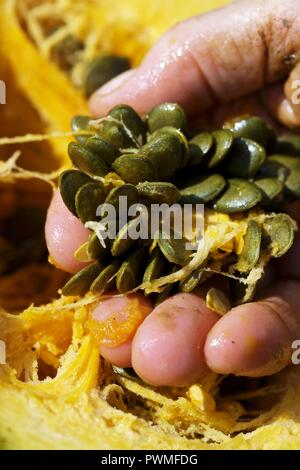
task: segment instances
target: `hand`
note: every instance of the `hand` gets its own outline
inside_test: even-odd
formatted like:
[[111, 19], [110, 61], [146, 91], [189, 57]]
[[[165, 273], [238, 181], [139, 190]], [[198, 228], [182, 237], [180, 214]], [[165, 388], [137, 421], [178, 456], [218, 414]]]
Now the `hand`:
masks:
[[[90, 100], [91, 111], [97, 116], [105, 115], [115, 104], [127, 103], [141, 113], [145, 113], [158, 103], [168, 101], [180, 102], [190, 116], [202, 122], [220, 122], [229, 114], [248, 112], [279, 120], [281, 124], [292, 127], [300, 125], [298, 107], [291, 102], [292, 82], [300, 73], [297, 64], [300, 58], [300, 4], [298, 0], [251, 0], [238, 2], [200, 17], [193, 18], [171, 29], [150, 52], [138, 69], [123, 74], [99, 90]], [[141, 377], [155, 385], [185, 385], [200, 377], [207, 365], [214, 372], [255, 377], [276, 373], [289, 363], [294, 339], [300, 338], [300, 300], [298, 295], [300, 272], [300, 241], [298, 237], [293, 248], [274, 272], [281, 275], [262, 293], [259, 301], [236, 307], [221, 319], [207, 308], [203, 300], [194, 294], [179, 294], [162, 304], [150, 314], [139, 328], [135, 338], [118, 348], [102, 348], [101, 352], [110, 361], [125, 366], [133, 365]], [[73, 258], [74, 247], [79, 245], [88, 237], [82, 226], [66, 209], [57, 192], [49, 210], [46, 229], [47, 242], [51, 256], [63, 269], [73, 272], [79, 269]], [[124, 310], [124, 297], [122, 306], [116, 299], [101, 302], [94, 312], [96, 319], [107, 318], [108, 313]], [[299, 220], [299, 205], [294, 205], [291, 209], [293, 217]], [[72, 232], [72, 244], [65, 235]], [[283, 80], [287, 78], [294, 69], [284, 88]], [[129, 306], [131, 299], [127, 296], [125, 300]], [[145, 302], [140, 296], [138, 302]], [[165, 321], [168, 316], [172, 321]]]

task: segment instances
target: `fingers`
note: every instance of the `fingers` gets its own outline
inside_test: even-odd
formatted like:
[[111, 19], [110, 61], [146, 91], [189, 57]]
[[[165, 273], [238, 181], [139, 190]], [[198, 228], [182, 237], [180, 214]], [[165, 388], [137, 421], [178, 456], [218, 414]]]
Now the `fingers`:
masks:
[[[100, 323], [108, 322], [113, 320], [114, 324], [115, 341], [119, 344], [115, 345], [107, 345], [104, 340], [100, 347], [100, 353], [108, 362], [120, 367], [131, 367], [132, 363], [131, 357], [132, 345], [132, 338], [139, 324], [136, 325], [133, 331], [130, 329], [132, 319], [130, 319], [130, 315], [134, 314], [136, 316], [141, 312], [141, 319], [144, 319], [152, 310], [152, 305], [150, 301], [141, 294], [134, 294], [130, 295], [112, 296], [100, 302], [94, 310], [92, 315], [95, 320]], [[118, 336], [124, 333], [124, 327], [127, 322], [129, 330], [125, 336], [125, 340]]]
[[216, 373], [240, 375], [252, 377], [256, 377], [274, 374], [286, 366], [290, 361], [292, 341], [300, 335], [300, 302], [298, 295], [300, 284], [296, 282], [287, 282], [279, 284], [266, 294], [265, 298], [258, 302], [238, 306], [222, 318], [209, 332], [205, 345], [205, 356], [208, 366]]
[[284, 2], [280, 0], [255, 0], [254, 2], [244, 1], [235, 2], [222, 9], [189, 20], [176, 26], [167, 33], [150, 52], [138, 69], [100, 90], [91, 98], [90, 105], [92, 113], [98, 116], [105, 114], [116, 104], [125, 103], [132, 105], [139, 113], [146, 113], [154, 106], [163, 101], [177, 101], [191, 114], [209, 109], [215, 104], [224, 103], [261, 89], [265, 83], [275, 82], [287, 76], [291, 66], [291, 60], [296, 63], [299, 59], [298, 55], [300, 48], [300, 5], [298, 0], [288, 0]]
[[139, 327], [133, 341], [132, 350], [132, 364], [135, 371], [145, 382], [155, 386], [173, 386], [178, 387], [190, 385], [200, 379], [208, 371], [204, 358], [203, 349], [207, 333], [217, 320], [218, 316], [207, 308], [204, 301], [200, 298], [193, 294], [177, 294], [158, 305]]
[[54, 194], [47, 213], [45, 228], [45, 232], [46, 242], [50, 257], [55, 266], [67, 272], [73, 273], [77, 272], [84, 267], [87, 263], [81, 263], [74, 258], [74, 253], [83, 243], [87, 241], [89, 234], [89, 230], [85, 229], [81, 222], [69, 211], [65, 205], [58, 190]]

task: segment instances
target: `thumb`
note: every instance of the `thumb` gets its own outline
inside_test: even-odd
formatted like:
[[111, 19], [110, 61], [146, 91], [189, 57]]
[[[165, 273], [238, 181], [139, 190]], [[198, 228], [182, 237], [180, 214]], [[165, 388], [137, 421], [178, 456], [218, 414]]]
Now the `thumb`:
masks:
[[152, 107], [164, 101], [175, 101], [182, 105], [190, 115], [208, 109], [217, 104], [225, 103], [258, 90], [265, 84], [275, 82], [287, 76], [292, 66], [299, 61], [300, 43], [300, 4], [298, 0], [242, 0], [202, 16], [192, 18], [177, 25], [166, 33], [148, 54], [140, 67], [119, 77], [100, 89], [90, 98], [90, 111], [97, 116], [105, 115], [114, 105], [122, 103], [131, 105], [141, 114], [148, 112]]

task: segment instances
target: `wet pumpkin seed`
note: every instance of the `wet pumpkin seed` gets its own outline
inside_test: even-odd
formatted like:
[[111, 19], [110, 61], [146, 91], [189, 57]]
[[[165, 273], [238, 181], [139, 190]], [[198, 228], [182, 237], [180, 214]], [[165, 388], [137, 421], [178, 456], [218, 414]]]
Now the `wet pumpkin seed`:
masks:
[[244, 246], [242, 251], [239, 256], [238, 261], [235, 267], [238, 272], [242, 273], [246, 273], [251, 271], [256, 265], [259, 259], [261, 250], [262, 230], [260, 225], [254, 220], [250, 220], [248, 224], [247, 230], [246, 234], [244, 238]]
[[91, 262], [93, 259], [88, 252], [88, 246], [89, 242], [86, 242], [83, 244], [75, 251], [74, 256], [75, 259], [80, 262]]
[[287, 191], [297, 198], [300, 197], [300, 159], [294, 157], [283, 155], [273, 155], [268, 157], [265, 163], [261, 168], [261, 173], [263, 176], [277, 178], [281, 181], [283, 181], [285, 187]]
[[96, 215], [98, 207], [103, 204], [106, 197], [106, 193], [103, 186], [102, 182], [91, 182], [84, 185], [77, 191], [75, 199], [75, 204], [77, 215], [84, 224], [89, 221], [96, 221], [98, 217]]
[[147, 119], [148, 126], [151, 133], [155, 132], [158, 129], [166, 126], [170, 126], [185, 132], [187, 127], [187, 122], [185, 113], [183, 109], [178, 104], [174, 103], [164, 103], [159, 105], [152, 109]]
[[82, 172], [77, 170], [66, 170], [60, 175], [59, 180], [59, 187], [62, 198], [67, 208], [76, 216], [77, 216], [75, 201], [75, 197], [78, 190], [84, 185], [88, 183], [92, 182], [92, 180], [89, 176]]
[[105, 204], [108, 204], [114, 207], [117, 215], [119, 214], [119, 210], [122, 199], [119, 198], [126, 198], [126, 203], [128, 208], [135, 204], [139, 202], [139, 194], [137, 189], [134, 185], [130, 184], [123, 184], [122, 186], [116, 187], [111, 190], [107, 196], [105, 200]]
[[233, 133], [229, 130], [223, 129], [218, 130], [211, 133], [213, 138], [214, 144], [210, 152], [207, 156], [207, 161], [204, 162], [209, 169], [213, 168], [221, 163], [227, 155], [231, 148], [233, 143]]
[[206, 304], [209, 309], [213, 311], [214, 311], [220, 315], [223, 315], [227, 313], [231, 308], [231, 303], [228, 297], [222, 290], [213, 287], [208, 290], [208, 291], [206, 295]]
[[260, 179], [255, 181], [255, 183], [259, 188], [262, 192], [263, 197], [262, 202], [264, 204], [268, 204], [273, 200], [280, 194], [282, 193], [284, 187], [283, 183], [279, 180], [275, 178], [262, 178]]
[[88, 292], [92, 283], [97, 277], [104, 267], [98, 263], [94, 263], [87, 266], [73, 276], [65, 285], [62, 289], [62, 294], [65, 296], [82, 296]]
[[226, 181], [221, 175], [217, 174], [213, 174], [190, 179], [191, 185], [186, 186], [185, 188], [180, 191], [181, 196], [184, 203], [206, 203], [211, 201], [215, 199], [223, 191], [226, 186]]
[[246, 211], [254, 207], [260, 202], [262, 198], [262, 194], [259, 188], [253, 183], [249, 181], [241, 179], [228, 179], [228, 187], [222, 195], [216, 201], [213, 205], [213, 208], [217, 211], [225, 213], [234, 213]]
[[131, 184], [136, 185], [141, 182], [150, 181], [157, 181], [159, 178], [155, 166], [151, 160], [148, 156], [133, 154], [135, 155], [130, 154], [128, 155], [123, 155], [117, 158], [114, 162], [112, 166], [115, 172], [126, 182]]
[[249, 117], [236, 120], [230, 128], [234, 134], [235, 137], [240, 138], [244, 138], [253, 140], [262, 146], [266, 147], [269, 137], [269, 127], [262, 118], [253, 116], [255, 117]]
[[300, 156], [300, 136], [296, 135], [286, 135], [278, 138], [277, 149], [278, 154], [282, 154], [294, 156]]
[[102, 269], [91, 285], [90, 289], [94, 294], [98, 294], [100, 295], [110, 290], [114, 286], [115, 282], [115, 277], [122, 263], [123, 262], [118, 259], [110, 263], [109, 265]]
[[104, 247], [100, 242], [96, 234], [97, 233], [92, 233], [87, 243], [87, 252], [89, 257], [94, 260], [98, 260], [98, 261], [104, 258], [107, 254], [108, 249]]
[[72, 141], [69, 145], [68, 150], [69, 156], [74, 166], [83, 171], [91, 175], [103, 177], [108, 173], [109, 169], [108, 165], [97, 155], [89, 150], [84, 146], [80, 144]]
[[293, 243], [295, 230], [296, 229], [295, 222], [286, 214], [277, 214], [270, 218], [264, 222], [263, 227], [265, 242], [272, 257], [278, 258], [282, 256], [289, 250]]
[[161, 204], [165, 203], [169, 205], [175, 204], [180, 198], [180, 193], [178, 189], [173, 184], [164, 182], [146, 182], [138, 184], [137, 189], [139, 194], [141, 198], [146, 198], [152, 203], [157, 204]]
[[239, 138], [234, 140], [230, 153], [227, 158], [224, 162], [224, 171], [228, 174], [233, 177], [244, 178], [252, 178], [258, 171], [264, 162], [266, 157], [266, 153], [264, 148], [260, 145], [254, 141], [247, 138]]
[[161, 277], [165, 269], [167, 263], [159, 248], [157, 246], [154, 251], [151, 254], [149, 258], [148, 263], [145, 270], [143, 278], [143, 283], [149, 282], [158, 278]]
[[160, 249], [165, 257], [169, 262], [177, 265], [184, 266], [190, 262], [193, 251], [187, 249], [188, 241], [183, 237], [176, 239], [174, 231], [171, 230], [169, 235], [162, 229], [159, 234], [158, 244]]
[[125, 57], [115, 56], [101, 56], [95, 58], [88, 64], [84, 81], [84, 85], [85, 93], [87, 97], [91, 96], [96, 90], [115, 77], [120, 74], [130, 69], [130, 63], [129, 59]]
[[109, 113], [108, 117], [113, 118], [113, 121], [108, 119], [109, 120], [104, 121], [103, 130], [104, 137], [106, 138], [119, 149], [124, 149], [128, 147], [135, 147], [143, 144], [146, 140], [146, 128], [145, 124], [138, 114], [128, 105], [117, 105]]
[[[91, 129], [90, 128], [89, 124], [91, 120], [91, 117], [82, 115], [77, 115], [72, 118], [71, 124], [71, 128], [73, 132], [87, 131]], [[82, 136], [78, 135], [77, 134], [76, 139], [79, 143], [84, 144], [89, 136], [83, 135]]]
[[115, 374], [126, 379], [136, 382], [140, 384], [141, 384], [145, 383], [138, 377], [133, 368], [121, 368], [117, 366], [113, 365], [112, 364], [112, 369]]
[[116, 278], [116, 282], [117, 288], [119, 293], [123, 294], [132, 290], [140, 284], [143, 270], [144, 258], [146, 253], [144, 248], [140, 248], [128, 256], [121, 266], [117, 274]]
[[197, 286], [202, 284], [212, 276], [212, 272], [204, 271], [203, 269], [204, 265], [202, 265], [191, 273], [186, 279], [182, 280], [179, 284], [179, 288], [180, 292], [189, 293], [195, 290]]
[[111, 252], [114, 257], [118, 257], [123, 255], [128, 251], [135, 245], [136, 241], [130, 236], [131, 230], [132, 230], [136, 227], [137, 223], [137, 219], [132, 219], [125, 225], [121, 228], [116, 237], [112, 245]]
[[214, 140], [211, 134], [206, 132], [203, 132], [194, 137], [189, 143], [189, 155], [188, 166], [192, 166], [200, 164], [202, 161], [204, 156], [208, 154], [212, 147], [214, 142]]
[[120, 154], [119, 150], [113, 145], [97, 134], [86, 139], [85, 144], [84, 144], [86, 148], [96, 155], [108, 165], [112, 165], [114, 161]]

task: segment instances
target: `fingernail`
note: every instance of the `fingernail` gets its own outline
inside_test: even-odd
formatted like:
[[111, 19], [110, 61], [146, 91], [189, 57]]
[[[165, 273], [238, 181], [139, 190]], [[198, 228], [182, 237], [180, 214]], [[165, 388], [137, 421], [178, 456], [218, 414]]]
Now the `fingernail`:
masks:
[[109, 94], [113, 92], [123, 85], [130, 77], [134, 74], [135, 70], [129, 70], [119, 75], [104, 85], [98, 90], [94, 93], [94, 96], [101, 96]]

